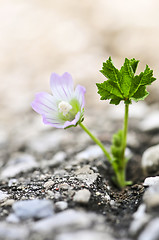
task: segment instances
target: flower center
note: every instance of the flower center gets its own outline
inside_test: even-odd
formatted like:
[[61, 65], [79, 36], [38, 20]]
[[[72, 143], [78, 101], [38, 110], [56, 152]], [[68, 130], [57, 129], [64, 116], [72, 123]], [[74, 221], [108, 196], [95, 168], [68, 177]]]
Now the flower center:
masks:
[[59, 112], [63, 114], [63, 116], [66, 116], [72, 108], [72, 107], [69, 103], [65, 101], [61, 101], [58, 106]]

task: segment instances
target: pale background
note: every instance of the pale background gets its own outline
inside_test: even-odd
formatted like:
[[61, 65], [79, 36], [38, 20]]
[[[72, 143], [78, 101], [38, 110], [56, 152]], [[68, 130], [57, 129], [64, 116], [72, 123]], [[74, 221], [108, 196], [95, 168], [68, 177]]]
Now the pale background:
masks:
[[[0, 112], [1, 110], [0, 119], [1, 128], [13, 129], [17, 121], [23, 121], [30, 114], [34, 117], [34, 113], [30, 106], [36, 92], [43, 91], [50, 91], [49, 84], [50, 73], [55, 72], [61, 74], [66, 71], [71, 73], [76, 84], [80, 83], [85, 86], [87, 91], [86, 98], [86, 110], [90, 108], [95, 110], [99, 107], [104, 109], [105, 105], [100, 103], [95, 83], [105, 80], [100, 71], [103, 62], [111, 55], [116, 66], [119, 68], [125, 57], [131, 58], [133, 57], [140, 60], [140, 70], [144, 70], [145, 64], [148, 64], [154, 70], [154, 74], [158, 79], [159, 71], [159, 0], [69, 0], [0, 0]], [[146, 101], [153, 102], [159, 102], [158, 85], [157, 81], [152, 87], [153, 95]]]

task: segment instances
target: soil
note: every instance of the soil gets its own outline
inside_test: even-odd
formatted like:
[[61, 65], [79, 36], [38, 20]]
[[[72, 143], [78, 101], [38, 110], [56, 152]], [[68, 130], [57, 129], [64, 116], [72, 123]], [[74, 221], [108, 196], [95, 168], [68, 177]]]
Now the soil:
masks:
[[[49, 168], [49, 172], [43, 171], [40, 169], [36, 169], [33, 173], [29, 172], [18, 176], [15, 178], [18, 179], [18, 184], [8, 187], [8, 182], [2, 181], [0, 183], [0, 190], [8, 192], [14, 200], [19, 200], [26, 199], [37, 198], [41, 199], [43, 198], [47, 198], [46, 190], [43, 186], [46, 181], [52, 176], [52, 180], [55, 182], [51, 189], [55, 194], [59, 194], [57, 198], [52, 199], [54, 203], [58, 201], [64, 200], [68, 202], [68, 208], [79, 208], [91, 212], [95, 212], [101, 214], [105, 217], [105, 224], [113, 229], [114, 238], [115, 237], [119, 238], [128, 237], [128, 229], [130, 224], [132, 220], [132, 215], [137, 209], [142, 200], [142, 197], [145, 189], [142, 184], [144, 177], [142, 173], [139, 159], [137, 154], [135, 160], [130, 160], [129, 164], [131, 171], [128, 171], [127, 177], [132, 180], [134, 184], [123, 189], [124, 190], [120, 190], [114, 185], [110, 176], [111, 169], [108, 163], [103, 159], [97, 159], [91, 163], [92, 167], [97, 165], [98, 167], [97, 171], [99, 175], [96, 181], [91, 185], [87, 188], [91, 193], [91, 198], [88, 204], [82, 204], [76, 203], [72, 201], [73, 197], [69, 192], [65, 189], [60, 188], [60, 185], [66, 183], [70, 185], [75, 191], [87, 187], [75, 179], [71, 180], [72, 175], [72, 170], [67, 172], [68, 174], [65, 178], [57, 179], [53, 177], [53, 173], [54, 169]], [[0, 211], [3, 211], [3, 215], [2, 219], [5, 219], [9, 212], [12, 212], [11, 207], [4, 207]], [[105, 200], [105, 195], [106, 193], [110, 196], [111, 202]], [[40, 175], [46, 175], [45, 180], [40, 180]], [[6, 210], [6, 214], [4, 214], [4, 210]], [[101, 164], [102, 161], [105, 164]]]
[[[9, 180], [0, 180], [0, 190], [8, 193], [11, 199], [18, 200], [22, 200], [38, 198], [41, 199], [45, 198], [50, 199], [55, 203], [58, 201], [66, 201], [68, 204], [68, 208], [79, 209], [89, 212], [94, 212], [103, 215], [105, 219], [105, 226], [110, 228], [114, 237], [118, 239], [123, 239], [127, 238], [132, 239], [129, 235], [129, 231], [128, 230], [133, 217], [133, 214], [141, 203], [145, 189], [142, 184], [146, 176], [142, 170], [141, 165], [141, 157], [144, 151], [153, 144], [158, 141], [158, 131], [148, 132], [141, 132], [135, 127], [135, 123], [130, 119], [129, 132], [133, 131], [139, 143], [138, 147], [128, 144], [128, 147], [132, 154], [127, 167], [127, 180], [131, 180], [133, 182], [133, 186], [128, 186], [121, 190], [114, 185], [112, 181], [113, 172], [109, 164], [104, 157], [92, 160], [83, 160], [80, 162], [73, 161], [74, 156], [79, 152], [87, 148], [92, 142], [88, 142], [81, 145], [75, 141], [71, 146], [69, 141], [62, 145], [62, 144], [53, 152], [47, 152], [47, 155], [43, 156], [37, 153], [36, 157], [38, 160], [43, 159], [48, 159], [56, 153], [56, 151], [62, 150], [67, 152], [67, 160], [55, 167], [37, 168], [28, 172], [16, 175], [16, 183], [9, 186]], [[78, 179], [76, 177], [75, 171], [87, 165], [89, 165], [94, 172], [98, 174], [97, 179], [90, 186]], [[73, 201], [73, 197], [76, 191], [85, 188], [91, 192], [91, 198], [87, 204], [80, 204]], [[3, 205], [0, 209], [1, 220], [5, 220], [8, 215], [12, 212], [12, 207]], [[53, 193], [50, 197], [47, 190], [44, 186], [44, 183], [51, 179], [54, 183], [49, 190]], [[98, 134], [99, 138], [105, 145], [109, 145], [111, 140], [108, 133], [106, 140], [103, 135]], [[18, 151], [24, 152], [28, 152], [27, 146], [25, 144], [19, 147]], [[75, 135], [80, 134], [79, 128], [72, 130], [73, 139], [76, 139]], [[151, 174], [151, 176], [159, 174], [156, 172]], [[114, 125], [118, 128], [118, 124]], [[58, 172], [60, 174], [54, 174]]]

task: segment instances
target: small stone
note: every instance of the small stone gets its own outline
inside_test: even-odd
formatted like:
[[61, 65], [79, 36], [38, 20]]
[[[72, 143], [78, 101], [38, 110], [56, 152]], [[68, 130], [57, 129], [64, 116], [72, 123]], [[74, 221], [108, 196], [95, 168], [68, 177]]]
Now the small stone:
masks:
[[76, 177], [77, 179], [82, 181], [88, 185], [89, 186], [94, 183], [97, 179], [98, 175], [98, 173], [94, 173], [94, 171], [90, 169], [90, 166], [89, 165], [85, 165], [84, 167], [79, 169], [76, 171], [75, 172]]
[[82, 229], [80, 228], [86, 229], [92, 226], [93, 223], [100, 221], [100, 225], [102, 220], [104, 223], [104, 218], [101, 218], [101, 216], [99, 216], [93, 213], [88, 213], [71, 209], [69, 209], [56, 214], [53, 216], [52, 217], [41, 220], [40, 220], [33, 225], [32, 230], [35, 231], [39, 232], [44, 233], [55, 231], [60, 231], [65, 228], [68, 231], [74, 231], [77, 229]]
[[133, 218], [137, 219], [142, 218], [145, 213], [146, 209], [146, 205], [145, 204], [141, 204], [138, 208], [136, 212], [133, 214]]
[[1, 206], [12, 206], [15, 201], [14, 199], [7, 199], [3, 204], [2, 202]]
[[133, 156], [132, 151], [128, 148], [126, 148], [125, 151], [125, 156], [128, 160], [129, 159]]
[[102, 194], [100, 192], [96, 192], [96, 195], [99, 196]]
[[19, 153], [19, 152], [14, 154], [7, 164], [4, 169], [3, 168], [0, 174], [0, 178], [4, 179], [5, 178], [13, 177], [22, 172], [26, 172], [32, 169], [37, 167], [38, 165], [38, 164], [35, 160], [35, 159], [32, 155], [24, 153]]
[[28, 200], [28, 197], [26, 196], [22, 196], [21, 200]]
[[7, 193], [0, 190], [0, 203], [4, 202], [5, 201], [6, 201], [9, 196]]
[[64, 190], [68, 190], [70, 187], [67, 183], [63, 183], [59, 185], [59, 188]]
[[47, 178], [46, 174], [41, 174], [39, 178], [41, 180], [47, 180]]
[[159, 112], [157, 111], [152, 113], [151, 113], [147, 115], [144, 116], [146, 116], [143, 121], [141, 121], [139, 126], [142, 131], [152, 131], [158, 129], [159, 129]]
[[110, 205], [113, 206], [115, 205], [115, 201], [114, 200], [110, 200]]
[[66, 165], [64, 168], [64, 169], [70, 171], [68, 170], [72, 170], [72, 167], [74, 166], [70, 165]]
[[146, 210], [146, 206], [145, 204], [141, 204], [138, 209], [133, 215], [133, 221], [131, 223], [129, 230], [130, 235], [133, 236], [139, 235], [138, 234], [144, 227], [149, 221], [151, 219], [150, 215], [149, 215], [145, 212]]
[[68, 173], [63, 169], [61, 169], [57, 168], [54, 172], [54, 176], [58, 177], [56, 176], [61, 177], [62, 177]]
[[88, 160], [92, 160], [100, 157], [103, 156], [103, 153], [100, 147], [99, 146], [93, 145], [94, 146], [89, 146], [88, 148], [81, 152], [76, 155], [76, 159], [77, 161]]
[[156, 177], [147, 177], [144, 181], [143, 185], [146, 186], [159, 185], [159, 176], [154, 176]]
[[148, 200], [147, 201], [145, 200], [147, 206], [147, 210], [150, 211], [152, 211], [154, 208], [156, 211], [156, 208], [159, 208], [159, 194], [154, 194], [152, 199], [150, 200], [152, 201]]
[[61, 196], [60, 192], [56, 192], [55, 194], [54, 192], [54, 199], [58, 200], [59, 198], [60, 200]]
[[154, 145], [156, 146], [153, 146], [147, 149], [143, 154], [141, 162], [142, 168], [147, 172], [151, 172], [156, 171], [159, 167], [159, 145]]
[[7, 222], [14, 223], [19, 223], [20, 221], [20, 219], [13, 213], [11, 213], [6, 219]]
[[10, 179], [8, 182], [8, 186], [11, 187], [11, 186], [16, 184], [18, 182], [17, 179], [13, 178], [14, 179]]
[[32, 200], [27, 200], [15, 202], [12, 207], [16, 216], [20, 219], [23, 220], [31, 218], [43, 218], [48, 217], [53, 215], [53, 206], [51, 201], [45, 199], [39, 200], [41, 199], [36, 199]]
[[68, 203], [64, 201], [60, 201], [55, 203], [55, 208], [58, 210], [63, 210], [67, 209], [68, 205]]
[[9, 224], [9, 223], [4, 222], [0, 222], [0, 239], [18, 240], [27, 240], [29, 236], [29, 231], [26, 226], [22, 225]]
[[79, 231], [70, 233], [63, 233], [57, 236], [56, 240], [76, 240], [74, 239], [79, 240], [83, 239], [90, 240], [111, 240], [115, 239], [113, 238], [106, 232], [102, 232], [87, 230], [83, 230]]
[[51, 197], [53, 197], [55, 195], [53, 191], [49, 190], [48, 189], [47, 194]]
[[44, 188], [48, 189], [52, 187], [54, 184], [55, 183], [51, 180], [50, 180], [46, 182], [45, 181]]
[[159, 218], [154, 218], [156, 219], [151, 220], [146, 227], [141, 233], [138, 238], [138, 240], [158, 240], [159, 238]]
[[74, 196], [73, 199], [73, 201], [80, 203], [88, 203], [90, 199], [91, 195], [90, 191], [87, 189], [83, 189], [78, 191], [77, 191]]
[[[111, 198], [108, 193], [107, 194], [106, 192], [104, 197], [106, 201], [110, 201], [111, 199]], [[113, 201], [113, 200], [112, 199], [112, 201]]]
[[[44, 134], [44, 133], [37, 137], [30, 139], [32, 140], [28, 142], [28, 149], [29, 147], [31, 151], [36, 152], [40, 154], [43, 154], [47, 152], [52, 151], [53, 147], [55, 150], [60, 144], [66, 140], [66, 138], [62, 132], [60, 130], [56, 129], [56, 131], [50, 131]], [[69, 136], [69, 133], [68, 134]], [[68, 137], [67, 138], [68, 140]]]
[[8, 215], [9, 214], [8, 210], [4, 209], [3, 208], [2, 212], [5, 216], [7, 214]]
[[56, 167], [60, 165], [65, 160], [67, 155], [66, 154], [65, 152], [61, 151], [59, 152], [57, 152], [51, 160], [43, 160], [43, 163], [42, 161], [41, 165], [43, 168], [48, 167]]
[[86, 174], [90, 174], [94, 173], [93, 170], [90, 169], [90, 165], [86, 165], [83, 167], [78, 169], [75, 173], [77, 175]]
[[138, 147], [140, 143], [136, 133], [134, 131], [132, 132], [131, 130], [129, 133], [128, 131], [127, 140], [127, 145], [133, 148], [137, 148]]
[[149, 212], [153, 210], [153, 209], [156, 210], [156, 208], [159, 208], [159, 185], [157, 184], [158, 185], [153, 185], [149, 187], [146, 191], [143, 196], [143, 200], [146, 204], [147, 211]]

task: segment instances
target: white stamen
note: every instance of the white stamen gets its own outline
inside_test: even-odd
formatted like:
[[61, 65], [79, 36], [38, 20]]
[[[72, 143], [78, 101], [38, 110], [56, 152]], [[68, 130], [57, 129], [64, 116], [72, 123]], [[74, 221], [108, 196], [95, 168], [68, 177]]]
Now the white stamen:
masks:
[[63, 114], [65, 117], [68, 113], [72, 108], [72, 107], [68, 102], [62, 101], [61, 101], [58, 106], [59, 112]]

